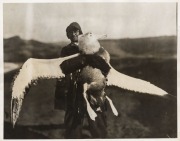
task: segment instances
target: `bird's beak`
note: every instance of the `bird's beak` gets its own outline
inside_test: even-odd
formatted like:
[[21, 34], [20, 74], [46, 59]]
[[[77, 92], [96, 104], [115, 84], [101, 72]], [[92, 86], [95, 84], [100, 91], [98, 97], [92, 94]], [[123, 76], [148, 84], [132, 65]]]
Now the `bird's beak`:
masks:
[[96, 35], [96, 37], [98, 40], [107, 38], [107, 34], [102, 34], [104, 35]]

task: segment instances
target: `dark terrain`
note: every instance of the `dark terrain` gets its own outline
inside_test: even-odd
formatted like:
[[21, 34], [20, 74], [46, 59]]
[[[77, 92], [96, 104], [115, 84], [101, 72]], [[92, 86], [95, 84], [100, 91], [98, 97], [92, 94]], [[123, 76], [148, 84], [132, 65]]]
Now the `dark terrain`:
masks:
[[[148, 81], [163, 89], [169, 93], [169, 96], [162, 97], [144, 94], [141, 94], [114, 87], [109, 87], [105, 90], [111, 98], [120, 115], [116, 118], [113, 114], [109, 106], [107, 113], [108, 129], [108, 138], [177, 138], [177, 61], [176, 57], [177, 53], [177, 41], [175, 36], [165, 36], [163, 37], [152, 38], [132, 39], [110, 40], [104, 40], [100, 41], [102, 46], [106, 48], [111, 55], [111, 65], [120, 72], [128, 75]], [[54, 94], [56, 82], [56, 79], [48, 80], [43, 80], [39, 81], [37, 86], [32, 87], [25, 98], [20, 116], [14, 129], [13, 130], [12, 125], [10, 122], [10, 110], [11, 86], [14, 76], [19, 70], [14, 70], [4, 74], [4, 139], [45, 139], [50, 138], [54, 139], [63, 138], [64, 127], [63, 123], [64, 111], [58, 110], [54, 110]], [[30, 57], [41, 58], [53, 58], [58, 57], [60, 50], [66, 43], [52, 44], [47, 44], [32, 40], [28, 41], [22, 39], [17, 36], [9, 39], [4, 39], [4, 62], [11, 62], [22, 63]], [[91, 137], [88, 131], [88, 127], [86, 125], [83, 132], [84, 134], [84, 138], [89, 138]]]

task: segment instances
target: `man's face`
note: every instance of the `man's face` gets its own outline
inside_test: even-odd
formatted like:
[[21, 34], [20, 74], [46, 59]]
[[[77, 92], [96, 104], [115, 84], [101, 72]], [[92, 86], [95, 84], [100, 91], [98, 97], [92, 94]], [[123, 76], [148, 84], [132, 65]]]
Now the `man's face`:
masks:
[[71, 41], [72, 42], [78, 42], [78, 37], [80, 34], [79, 30], [77, 29], [75, 29], [69, 32], [68, 33], [68, 37]]

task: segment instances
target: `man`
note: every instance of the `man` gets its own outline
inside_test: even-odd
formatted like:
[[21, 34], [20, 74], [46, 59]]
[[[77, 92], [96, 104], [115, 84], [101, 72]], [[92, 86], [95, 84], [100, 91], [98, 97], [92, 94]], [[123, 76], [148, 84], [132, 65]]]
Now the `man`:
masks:
[[[55, 108], [58, 109], [63, 109], [60, 107], [63, 107], [61, 103], [63, 103], [64, 99], [66, 102], [65, 110], [66, 110], [64, 122], [65, 126], [65, 138], [84, 138], [82, 137], [82, 133], [83, 125], [85, 120], [88, 120], [89, 125], [89, 129], [93, 138], [105, 138], [107, 133], [106, 128], [106, 123], [105, 106], [102, 107], [103, 111], [101, 112], [97, 111], [97, 116], [95, 121], [91, 120], [87, 115], [86, 106], [85, 101], [83, 97], [83, 87], [81, 83], [78, 79], [79, 79], [79, 74], [80, 70], [78, 70], [70, 74], [67, 74], [64, 80], [60, 81], [57, 82], [57, 84], [55, 94]], [[66, 29], [67, 36], [71, 41], [71, 43], [63, 48], [61, 52], [61, 57], [63, 57], [71, 55], [80, 52], [78, 48], [78, 36], [82, 34], [82, 32], [81, 28], [79, 24], [75, 22], [72, 22]], [[96, 106], [92, 104], [92, 108], [96, 109]], [[63, 95], [65, 95], [65, 98], [63, 98]]]

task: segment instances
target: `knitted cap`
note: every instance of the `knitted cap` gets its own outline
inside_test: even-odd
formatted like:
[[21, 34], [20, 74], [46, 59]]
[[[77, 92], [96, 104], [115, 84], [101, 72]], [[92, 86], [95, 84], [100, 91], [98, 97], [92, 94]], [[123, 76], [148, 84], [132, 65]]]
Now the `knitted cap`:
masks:
[[66, 29], [66, 33], [70, 32], [75, 29], [78, 29], [81, 35], [82, 33], [83, 35], [80, 25], [76, 22], [72, 22]]

